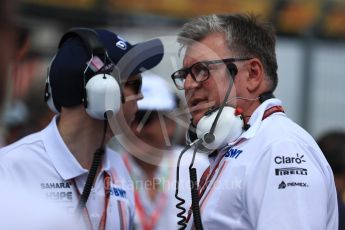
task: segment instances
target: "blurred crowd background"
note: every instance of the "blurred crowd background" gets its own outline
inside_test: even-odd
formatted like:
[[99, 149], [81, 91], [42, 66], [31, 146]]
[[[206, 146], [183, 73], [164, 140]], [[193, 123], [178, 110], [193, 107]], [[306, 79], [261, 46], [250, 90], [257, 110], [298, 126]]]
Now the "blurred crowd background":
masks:
[[[174, 37], [183, 23], [194, 16], [218, 12], [253, 12], [270, 21], [275, 25], [278, 37], [277, 50], [279, 81], [280, 81], [275, 95], [283, 100], [288, 115], [307, 130], [317, 139], [330, 130], [345, 130], [345, 74], [344, 70], [345, 62], [345, 2], [341, 0], [215, 0], [211, 1], [191, 0], [144, 0], [140, 1], [128, 0], [23, 0], [18, 2], [16, 18], [17, 32], [14, 40], [15, 54], [11, 61], [8, 73], [3, 73], [7, 77], [5, 101], [1, 125], [2, 144], [8, 144], [27, 134], [40, 129], [46, 125], [52, 115], [43, 102], [43, 89], [48, 65], [57, 48], [57, 44], [62, 34], [70, 27], [98, 27], [111, 29], [133, 43], [161, 36], [166, 46], [166, 53], [162, 63], [152, 71], [170, 82], [170, 74], [179, 67], [178, 48]], [[181, 96], [184, 92], [178, 92]]]

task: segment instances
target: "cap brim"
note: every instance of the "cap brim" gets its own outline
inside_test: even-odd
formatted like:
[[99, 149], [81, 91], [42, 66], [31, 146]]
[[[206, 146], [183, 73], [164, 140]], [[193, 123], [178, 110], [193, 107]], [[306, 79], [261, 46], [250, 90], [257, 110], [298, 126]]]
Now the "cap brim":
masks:
[[118, 71], [120, 71], [121, 81], [125, 81], [129, 76], [140, 73], [153, 68], [158, 65], [161, 61], [163, 57], [164, 53], [164, 48], [162, 43], [160, 39], [154, 39], [146, 42], [139, 43], [135, 45], [121, 58], [117, 64]]

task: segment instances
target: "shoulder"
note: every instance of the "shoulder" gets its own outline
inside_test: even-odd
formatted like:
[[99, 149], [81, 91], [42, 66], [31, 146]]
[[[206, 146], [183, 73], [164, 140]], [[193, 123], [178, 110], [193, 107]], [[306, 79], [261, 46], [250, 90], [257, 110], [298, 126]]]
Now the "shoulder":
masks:
[[321, 182], [320, 184], [330, 185], [333, 178], [333, 174], [328, 163], [313, 137], [301, 127], [284, 115], [278, 114], [274, 114], [262, 121], [254, 137], [246, 141], [244, 148], [250, 152], [251, 164], [250, 173], [256, 175], [258, 170], [262, 171], [266, 173], [265, 178], [271, 177], [281, 181], [285, 179], [309, 181], [315, 183]]
[[248, 178], [248, 183], [251, 184], [266, 184], [265, 188], [277, 191], [284, 190], [291, 192], [303, 191], [304, 195], [317, 194], [321, 198], [334, 193], [334, 183], [333, 174], [328, 163], [325, 159], [322, 153], [313, 142], [308, 142], [294, 138], [289, 138], [285, 137], [280, 140], [276, 140], [269, 144], [263, 153], [262, 151], [249, 169]]
[[312, 163], [319, 163], [328, 165], [326, 160], [316, 142], [310, 134], [297, 124], [284, 115], [274, 114], [263, 121], [258, 131], [253, 139], [248, 141], [248, 144], [252, 144], [254, 147], [257, 146], [257, 149], [270, 154], [273, 157], [282, 156], [283, 153], [288, 157], [298, 156], [295, 154], [299, 152], [299, 155], [304, 155], [305, 158], [312, 158], [316, 159]]
[[37, 132], [37, 133], [32, 134], [25, 137], [11, 144], [0, 149], [0, 159], [4, 159], [4, 158], [8, 159], [15, 158], [20, 157], [18, 158], [22, 159], [29, 155], [29, 153], [40, 151], [43, 149], [43, 142], [41, 134], [41, 132]]
[[3, 180], [16, 181], [23, 181], [31, 175], [35, 174], [38, 164], [40, 164], [44, 161], [46, 161], [46, 157], [44, 157], [45, 149], [39, 133], [35, 133], [24, 138], [12, 144], [7, 146], [0, 149], [0, 176]]

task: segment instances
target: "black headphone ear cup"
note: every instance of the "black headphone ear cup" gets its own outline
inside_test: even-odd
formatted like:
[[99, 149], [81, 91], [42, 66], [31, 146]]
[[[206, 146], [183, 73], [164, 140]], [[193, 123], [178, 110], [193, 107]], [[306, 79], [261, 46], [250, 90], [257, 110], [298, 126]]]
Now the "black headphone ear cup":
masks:
[[53, 98], [52, 89], [50, 83], [50, 67], [55, 58], [55, 56], [54, 56], [51, 61], [48, 68], [47, 73], [46, 81], [45, 85], [44, 100], [47, 104], [50, 109], [55, 113], [60, 113], [60, 106], [59, 106], [54, 102]]
[[[83, 92], [80, 98], [75, 98], [76, 103], [83, 102], [85, 108], [88, 115], [95, 119], [105, 120], [109, 118], [119, 111], [121, 104], [121, 99], [124, 104], [124, 99], [121, 86], [119, 79], [119, 73], [117, 73], [115, 78], [112, 76], [101, 71], [101, 74], [97, 74], [98, 70], [94, 71], [88, 65], [84, 71], [84, 82]], [[100, 58], [104, 65], [107, 65], [112, 62], [107, 53], [101, 41], [99, 40], [97, 32], [93, 30], [85, 28], [73, 28], [63, 35], [59, 44], [59, 49], [63, 47], [64, 42], [74, 37], [79, 38], [86, 48], [90, 56], [90, 64], [94, 59], [92, 58]], [[53, 101], [52, 91], [49, 80], [49, 70], [56, 56], [55, 55], [50, 64], [48, 71], [46, 83], [45, 100], [52, 111], [59, 113], [61, 106], [68, 104], [59, 100], [59, 105]]]
[[238, 72], [237, 66], [233, 63], [228, 63], [227, 66], [227, 68], [232, 78], [234, 78]]
[[49, 84], [48, 85], [48, 90], [49, 96], [46, 102], [47, 102], [47, 103], [49, 107], [53, 112], [58, 114], [59, 113], [60, 113], [59, 109], [56, 107], [54, 102], [53, 99], [51, 88]]
[[49, 74], [47, 77], [45, 88], [44, 97], [44, 101], [46, 102], [48, 106], [53, 112], [58, 113], [59, 113], [60, 110], [59, 110], [55, 104], [55, 103], [53, 99], [52, 91], [51, 87], [49, 83]]

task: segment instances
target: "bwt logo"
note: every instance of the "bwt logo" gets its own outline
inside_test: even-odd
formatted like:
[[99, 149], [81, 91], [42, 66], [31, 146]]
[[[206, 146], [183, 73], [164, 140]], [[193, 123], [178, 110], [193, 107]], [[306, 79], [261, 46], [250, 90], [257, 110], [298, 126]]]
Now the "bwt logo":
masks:
[[110, 189], [110, 195], [113, 195], [119, 197], [126, 198], [126, 191], [120, 188], [112, 187]]
[[229, 149], [224, 156], [227, 157], [234, 158], [236, 159], [243, 151], [244, 150], [234, 149]]
[[300, 154], [296, 153], [296, 157], [277, 156], [274, 159], [275, 163], [278, 164], [287, 164], [294, 163], [301, 164], [303, 162], [307, 162], [303, 159], [304, 157], [304, 155], [300, 156], [298, 155]]

